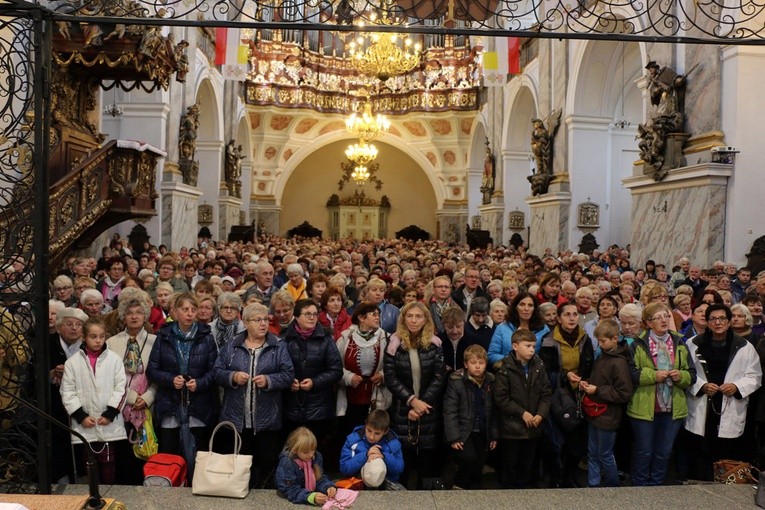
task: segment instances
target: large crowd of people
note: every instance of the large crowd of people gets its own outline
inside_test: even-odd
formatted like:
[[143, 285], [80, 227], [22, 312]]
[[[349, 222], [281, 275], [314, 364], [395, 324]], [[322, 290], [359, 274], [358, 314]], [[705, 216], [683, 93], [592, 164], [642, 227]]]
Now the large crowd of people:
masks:
[[[760, 398], [763, 359], [765, 277], [722, 261], [704, 269], [685, 258], [633, 268], [628, 250], [614, 246], [602, 252], [532, 254], [502, 247], [474, 250], [440, 241], [287, 239], [270, 236], [249, 244], [204, 241], [174, 254], [162, 246], [130, 246], [116, 235], [100, 259], [71, 257], [52, 280], [49, 322], [53, 413], [86, 436], [97, 455], [103, 482], [141, 484], [143, 463], [131, 446], [149, 418], [156, 431], [159, 451], [183, 456], [193, 473], [195, 451], [207, 449], [211, 431], [219, 421], [231, 421], [242, 436], [242, 452], [254, 455], [250, 486], [272, 488], [304, 462], [315, 487], [329, 484], [310, 473], [310, 458], [329, 472], [351, 477], [363, 462], [350, 461], [360, 443], [367, 461], [394, 460], [389, 452], [400, 448], [401, 463], [391, 463], [388, 480], [411, 489], [456, 486], [466, 489], [483, 487], [492, 470], [503, 488], [658, 485], [684, 479], [712, 480], [714, 462], [727, 458], [760, 464], [765, 445], [765, 398]], [[78, 440], [58, 431], [54, 433], [53, 480], [73, 480], [83, 452]], [[215, 451], [233, 451], [234, 434], [224, 429], [215, 437]], [[320, 495], [293, 491], [297, 498], [327, 499]]]

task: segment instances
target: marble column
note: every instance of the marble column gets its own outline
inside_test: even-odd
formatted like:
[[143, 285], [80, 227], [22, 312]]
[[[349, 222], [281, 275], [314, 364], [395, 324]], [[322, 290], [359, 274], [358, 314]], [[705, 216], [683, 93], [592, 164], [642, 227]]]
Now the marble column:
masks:
[[218, 211], [219, 215], [218, 220], [219, 229], [218, 234], [218, 240], [226, 240], [231, 230], [232, 226], [239, 225], [240, 213], [239, 215], [243, 203], [242, 199], [226, 195], [220, 195], [218, 203]]
[[529, 253], [541, 256], [548, 247], [555, 253], [569, 248], [568, 227], [570, 212], [571, 194], [567, 191], [552, 191], [544, 195], [528, 197], [525, 200], [530, 209], [530, 216]]
[[493, 242], [495, 246], [503, 244], [504, 210], [503, 204], [497, 203], [497, 199], [492, 199], [492, 203], [480, 206], [479, 208], [481, 219], [481, 230], [488, 230]]
[[164, 181], [161, 185], [162, 225], [161, 240], [167, 246], [169, 250], [177, 252], [182, 247], [192, 247], [196, 245], [198, 229], [198, 209], [199, 199], [203, 193], [201, 189], [178, 182]]
[[250, 215], [250, 223], [255, 222], [256, 228], [256, 232], [262, 228], [266, 234], [286, 235], [286, 232], [280, 232], [280, 220], [281, 206], [276, 205], [275, 200], [271, 198], [266, 198], [262, 197], [258, 198], [251, 196]]
[[634, 176], [622, 180], [623, 185], [632, 192], [631, 261], [633, 267], [642, 267], [648, 259], [663, 263], [670, 269], [683, 255], [702, 267], [711, 267], [714, 261], [723, 259], [725, 243], [725, 222], [727, 203], [727, 183], [733, 172], [733, 164], [703, 163], [670, 171], [664, 181], [656, 182], [649, 176]]
[[461, 203], [450, 204], [445, 200], [444, 207], [436, 211], [436, 217], [439, 227], [439, 231], [436, 238], [449, 242], [456, 242], [465, 243], [467, 238], [466, 231], [469, 220], [468, 215], [467, 204]]

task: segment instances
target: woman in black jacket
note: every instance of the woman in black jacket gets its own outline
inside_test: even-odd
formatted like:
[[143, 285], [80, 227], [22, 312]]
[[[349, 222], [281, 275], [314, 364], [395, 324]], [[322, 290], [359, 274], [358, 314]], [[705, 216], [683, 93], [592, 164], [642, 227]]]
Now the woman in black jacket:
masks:
[[394, 399], [390, 411], [394, 429], [401, 441], [404, 455], [405, 467], [401, 479], [405, 484], [411, 469], [417, 469], [417, 487], [421, 489], [423, 478], [439, 476], [440, 466], [437, 454], [440, 443], [440, 426], [442, 422], [440, 403], [446, 382], [444, 360], [438, 337], [434, 336], [434, 325], [430, 313], [423, 303], [413, 302], [404, 306], [398, 318], [396, 333], [391, 336], [384, 358], [384, 380]]
[[[190, 473], [194, 473], [195, 449], [207, 449], [209, 432], [216, 419], [216, 398], [213, 368], [217, 357], [217, 350], [209, 326], [197, 323], [196, 318], [198, 302], [193, 294], [186, 292], [176, 295], [172, 302], [171, 311], [174, 321], [165, 324], [158, 332], [149, 360], [147, 375], [150, 382], [158, 384], [154, 407], [160, 452], [182, 454], [186, 459]], [[184, 434], [187, 425], [195, 441], [194, 446]]]
[[332, 336], [332, 331], [325, 331], [318, 321], [318, 307], [311, 299], [301, 299], [295, 304], [293, 321], [286, 330], [284, 340], [293, 365], [295, 374], [290, 389], [284, 396], [284, 406], [285, 422], [283, 433], [288, 434], [299, 426], [305, 426], [311, 430], [321, 445], [333, 428], [335, 413], [334, 385], [341, 380], [343, 367], [339, 353]]

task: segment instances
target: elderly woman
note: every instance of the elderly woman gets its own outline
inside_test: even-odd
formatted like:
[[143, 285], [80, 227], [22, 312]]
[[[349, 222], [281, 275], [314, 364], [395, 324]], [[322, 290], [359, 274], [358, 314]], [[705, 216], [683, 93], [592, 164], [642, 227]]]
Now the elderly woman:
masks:
[[242, 305], [241, 298], [236, 294], [232, 292], [222, 292], [217, 299], [218, 317], [213, 320], [210, 324], [210, 329], [219, 353], [223, 346], [237, 335], [245, 330], [245, 326], [239, 316]]
[[[361, 297], [363, 301], [371, 302], [377, 305], [380, 311], [380, 320], [382, 329], [388, 333], [392, 333], [396, 330], [396, 326], [399, 315], [399, 309], [385, 300], [385, 295], [387, 288], [386, 282], [378, 278], [372, 278], [363, 289]], [[351, 310], [348, 312], [352, 314]]]
[[[282, 409], [283, 391], [289, 389], [294, 378], [294, 369], [285, 343], [268, 331], [268, 308], [256, 302], [246, 307], [242, 313], [247, 332], [240, 332], [229, 342], [223, 345], [215, 365], [215, 375], [218, 385], [224, 389], [219, 421], [231, 421], [241, 434], [241, 454], [253, 455], [253, 467], [250, 472], [250, 487], [262, 487], [270, 478], [269, 474], [275, 469], [281, 447]], [[234, 440], [233, 433], [228, 429], [222, 429], [223, 444], [227, 445], [229, 450], [233, 450]]]
[[[150, 356], [147, 372], [150, 382], [157, 384], [155, 407], [157, 433], [160, 452], [184, 455], [192, 475], [195, 461], [195, 449], [205, 449], [210, 428], [215, 422], [216, 395], [214, 384], [214, 366], [217, 356], [217, 349], [209, 327], [196, 321], [198, 303], [195, 296], [188, 291], [173, 296], [171, 311], [174, 320], [160, 328]], [[180, 431], [188, 425], [194, 441]]]
[[270, 301], [271, 319], [269, 325], [269, 332], [281, 338], [283, 338], [288, 328], [292, 323], [294, 319], [294, 312], [295, 302], [290, 294], [286, 291], [279, 290], [273, 294]]
[[57, 321], [57, 313], [66, 306], [63, 302], [56, 300], [51, 299], [49, 302], [49, 335], [53, 335], [57, 333], [56, 325]]
[[335, 412], [334, 386], [342, 378], [342, 361], [330, 331], [325, 331], [318, 321], [318, 307], [309, 298], [296, 302], [294, 312], [295, 320], [288, 326], [283, 340], [286, 345], [295, 370], [295, 375], [289, 391], [285, 392], [285, 432], [289, 432], [302, 425], [308, 427], [316, 436], [320, 443], [330, 434]]
[[667, 472], [667, 468], [674, 441], [688, 413], [685, 391], [695, 380], [696, 376], [694, 365], [689, 355], [688, 348], [680, 335], [670, 330], [671, 310], [664, 302], [653, 302], [644, 307], [642, 319], [649, 328], [640, 334], [633, 344], [634, 362], [639, 375], [639, 383], [628, 406], [627, 413], [631, 420], [635, 441], [632, 475], [634, 486], [663, 485]]
[[197, 318], [198, 322], [202, 324], [211, 324], [213, 320], [217, 317], [217, 303], [215, 298], [211, 296], [206, 296], [199, 298], [199, 304]]
[[104, 299], [100, 292], [94, 289], [85, 289], [80, 296], [80, 307], [89, 317], [93, 318], [98, 317], [103, 314], [111, 312], [112, 310], [110, 306], [104, 303]]
[[442, 421], [440, 405], [446, 382], [444, 360], [438, 337], [434, 336], [434, 324], [427, 308], [423, 303], [415, 302], [404, 306], [398, 319], [396, 332], [390, 339], [384, 355], [384, 381], [392, 395], [391, 417], [392, 427], [401, 441], [405, 465], [401, 480], [407, 481], [412, 470], [417, 472], [417, 487], [422, 488], [422, 478], [438, 476], [440, 469], [437, 452], [440, 445], [439, 432]]
[[288, 265], [286, 269], [288, 280], [281, 289], [287, 291], [295, 302], [302, 299], [308, 298], [307, 289], [307, 283], [304, 277], [304, 273], [303, 266], [297, 263], [293, 263]]
[[675, 324], [679, 327], [678, 331], [682, 331], [691, 322], [692, 312], [692, 308], [691, 306], [692, 298], [684, 294], [677, 294], [673, 301], [675, 307], [672, 313]]
[[759, 357], [754, 347], [746, 340], [735, 333], [731, 327], [732, 311], [723, 304], [711, 304], [706, 311], [707, 330], [686, 343], [697, 373], [697, 379], [688, 389], [688, 417], [685, 421], [685, 428], [690, 432], [691, 476], [695, 479], [712, 480], [712, 463], [722, 459], [752, 461], [751, 443], [743, 442], [749, 396], [760, 388], [762, 376]]
[[698, 302], [693, 308], [691, 319], [691, 322], [682, 333], [685, 341], [705, 331], [707, 326], [705, 317], [706, 315], [706, 309], [709, 305], [704, 302]]
[[340, 287], [330, 287], [322, 294], [321, 303], [321, 311], [319, 317], [319, 322], [326, 330], [331, 331], [334, 340], [338, 341], [342, 333], [348, 329], [352, 325], [351, 317], [343, 307], [345, 300], [344, 290]]
[[503, 300], [496, 300], [491, 301], [489, 307], [489, 315], [491, 319], [495, 326], [494, 331], [496, 331], [496, 326], [506, 321], [508, 313], [508, 306]]
[[501, 280], [491, 280], [486, 287], [486, 292], [488, 296], [489, 300], [501, 299], [503, 292], [503, 285]]
[[63, 302], [66, 307], [73, 307], [77, 306], [78, 302], [77, 298], [74, 295], [74, 285], [72, 281], [68, 276], [60, 275], [53, 280], [54, 296], [56, 300]]
[[329, 278], [323, 273], [314, 273], [307, 279], [306, 290], [310, 299], [312, 299], [320, 308], [322, 296], [327, 290], [329, 283]]
[[[151, 311], [146, 299], [122, 298], [117, 309], [119, 319], [125, 326], [125, 330], [107, 340], [107, 347], [119, 355], [123, 360], [126, 378], [125, 404], [122, 410], [127, 436], [133, 440], [139, 439], [138, 432], [141, 428], [146, 417], [146, 412], [150, 413], [153, 405], [157, 389], [156, 384], [150, 384], [147, 378], [146, 371], [156, 336], [146, 331], [143, 327]], [[128, 462], [124, 469], [117, 470], [118, 483], [137, 485], [142, 483], [142, 462], [129, 450], [116, 453], [121, 463]]]
[[596, 307], [598, 315], [584, 325], [584, 329], [593, 344], [593, 347], [598, 355], [600, 351], [598, 341], [594, 334], [595, 328], [600, 321], [604, 319], [615, 318], [619, 309], [619, 305], [614, 296], [608, 295], [604, 295], [599, 300]]
[[534, 333], [537, 340], [536, 352], [538, 353], [541, 347], [543, 337], [550, 331], [539, 312], [539, 306], [537, 301], [530, 293], [522, 292], [517, 295], [509, 308], [508, 318], [505, 322], [498, 324], [489, 346], [488, 355], [489, 365], [495, 367], [512, 351], [512, 334], [518, 329], [526, 329]]
[[732, 306], [731, 309], [732, 316], [730, 326], [734, 333], [749, 341], [752, 345], [756, 347], [761, 337], [757, 335], [752, 331], [753, 317], [748, 308], [744, 305], [739, 303]]
[[539, 312], [548, 328], [552, 331], [554, 327], [558, 325], [558, 316], [557, 307], [552, 303], [544, 303], [539, 306]]
[[621, 338], [627, 341], [628, 345], [632, 345], [634, 339], [638, 337], [642, 329], [642, 308], [638, 305], [634, 303], [628, 303], [621, 308], [618, 315], [621, 331]]
[[155, 289], [155, 304], [152, 308], [150, 314], [149, 321], [154, 329], [155, 334], [167, 323], [173, 320], [170, 316], [171, 303], [174, 291], [171, 285], [167, 282], [160, 282]]
[[343, 365], [343, 375], [338, 388], [336, 411], [337, 416], [344, 417], [342, 431], [348, 433], [365, 420], [374, 399], [378, 408], [386, 409], [390, 402], [390, 393], [383, 384], [383, 356], [387, 343], [387, 335], [380, 327], [380, 313], [376, 304], [362, 301], [356, 308], [351, 319], [352, 325], [344, 331], [337, 345]]

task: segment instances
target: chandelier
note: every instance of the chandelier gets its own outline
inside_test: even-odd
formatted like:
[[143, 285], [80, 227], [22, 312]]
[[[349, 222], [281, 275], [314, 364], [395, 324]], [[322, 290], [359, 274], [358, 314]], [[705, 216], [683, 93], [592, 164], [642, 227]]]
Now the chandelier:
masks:
[[372, 144], [367, 144], [364, 139], [360, 139], [358, 143], [349, 145], [345, 152], [347, 158], [358, 166], [364, 166], [366, 165], [377, 157], [378, 151], [376, 147]]
[[369, 179], [371, 175], [366, 166], [362, 165], [357, 165], [351, 174], [351, 178], [355, 181], [357, 185], [361, 186], [365, 184]]
[[346, 119], [346, 129], [352, 134], [362, 140], [368, 141], [375, 139], [381, 132], [387, 132], [390, 127], [391, 123], [384, 115], [380, 114], [373, 116], [371, 103], [367, 100], [364, 105], [362, 114], [360, 115], [355, 112]]
[[392, 76], [399, 75], [412, 70], [419, 64], [421, 47], [419, 43], [413, 43], [411, 39], [395, 33], [373, 33], [361, 33], [355, 40], [349, 43], [350, 64], [358, 71], [366, 75], [375, 76], [381, 81], [385, 81]]

